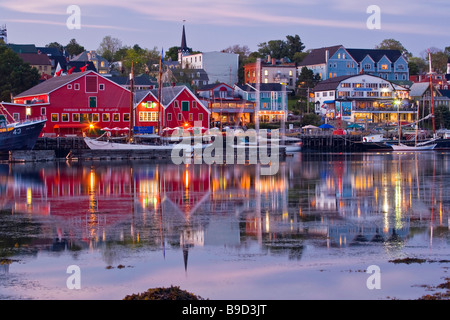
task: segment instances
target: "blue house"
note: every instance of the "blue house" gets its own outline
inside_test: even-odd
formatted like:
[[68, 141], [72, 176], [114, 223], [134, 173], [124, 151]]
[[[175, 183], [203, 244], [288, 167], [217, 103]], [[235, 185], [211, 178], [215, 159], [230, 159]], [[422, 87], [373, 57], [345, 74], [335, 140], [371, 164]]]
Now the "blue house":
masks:
[[327, 68], [327, 78], [332, 78], [342, 76], [362, 74], [363, 73], [377, 76], [389, 81], [402, 80], [409, 80], [409, 74], [408, 61], [399, 50], [360, 49], [347, 49], [341, 46], [334, 54], [329, 57]]
[[[234, 85], [235, 93], [243, 99], [253, 103], [255, 103], [255, 112], [259, 109], [259, 118], [261, 122], [279, 122], [284, 118], [285, 121], [287, 117], [287, 103], [288, 99], [287, 97], [286, 86], [276, 83], [247, 84], [243, 85]], [[259, 93], [259, 108], [256, 105], [258, 91]]]

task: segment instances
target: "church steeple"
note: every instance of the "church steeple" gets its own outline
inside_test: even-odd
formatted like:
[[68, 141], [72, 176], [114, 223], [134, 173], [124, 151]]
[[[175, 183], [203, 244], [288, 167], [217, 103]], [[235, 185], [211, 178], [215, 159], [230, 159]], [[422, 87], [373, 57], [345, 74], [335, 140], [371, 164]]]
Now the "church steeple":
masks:
[[189, 48], [187, 46], [185, 30], [185, 28], [184, 24], [185, 20], [183, 20], [183, 25], [182, 34], [181, 45], [178, 51], [178, 60], [181, 65], [182, 61], [182, 57], [186, 55], [190, 52]]

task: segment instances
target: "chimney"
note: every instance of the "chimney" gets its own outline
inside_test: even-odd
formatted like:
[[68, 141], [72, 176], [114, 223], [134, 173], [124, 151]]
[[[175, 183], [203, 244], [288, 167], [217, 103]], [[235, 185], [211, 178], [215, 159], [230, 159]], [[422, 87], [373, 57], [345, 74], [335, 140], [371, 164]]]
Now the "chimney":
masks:
[[267, 58], [267, 63], [270, 63], [271, 59], [271, 57], [269, 54]]
[[276, 65], [276, 59], [274, 58], [272, 58], [272, 65]]

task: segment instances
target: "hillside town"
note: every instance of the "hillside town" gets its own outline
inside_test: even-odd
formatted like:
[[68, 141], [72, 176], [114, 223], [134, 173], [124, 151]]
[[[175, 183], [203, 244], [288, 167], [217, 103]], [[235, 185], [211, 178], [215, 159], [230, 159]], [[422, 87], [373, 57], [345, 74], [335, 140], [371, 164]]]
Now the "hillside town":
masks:
[[[414, 127], [415, 123], [433, 110], [435, 114], [433, 125], [425, 121], [424, 128], [435, 131], [450, 126], [450, 58], [447, 58], [446, 72], [427, 66], [424, 60], [420, 70], [407, 52], [383, 47], [375, 49], [347, 48], [341, 45], [312, 49], [302, 53], [304, 46], [298, 46], [294, 61], [286, 57], [274, 57], [275, 51], [266, 50], [269, 54], [246, 53], [246, 60], [240, 50], [225, 50], [210, 52], [194, 52], [187, 45], [186, 29], [183, 25], [180, 45], [170, 49], [164, 57], [162, 52], [147, 61], [132, 63], [128, 60], [107, 59], [94, 50], [85, 50], [74, 39], [70, 43], [83, 49], [77, 54], [70, 54], [67, 47], [53, 45], [39, 48], [33, 44], [17, 44], [8, 42], [6, 26], [0, 32], [3, 50], [10, 50], [39, 74], [38, 83], [21, 91], [11, 87], [9, 97], [2, 96], [2, 105], [14, 122], [39, 117], [48, 118], [41, 136], [50, 137], [80, 136], [87, 132], [99, 134], [106, 131], [118, 136], [131, 129], [136, 134], [162, 134], [165, 128], [254, 128], [257, 122], [261, 128], [275, 129], [284, 126], [292, 131], [309, 125], [314, 126], [326, 125], [345, 130], [348, 125], [358, 125], [366, 130], [397, 125]], [[134, 90], [133, 112], [130, 108], [130, 90]], [[287, 36], [290, 41], [302, 44], [298, 36]], [[111, 55], [111, 51], [103, 50], [104, 55]], [[134, 50], [144, 50], [135, 44]], [[133, 74], [132, 89], [129, 74]]]

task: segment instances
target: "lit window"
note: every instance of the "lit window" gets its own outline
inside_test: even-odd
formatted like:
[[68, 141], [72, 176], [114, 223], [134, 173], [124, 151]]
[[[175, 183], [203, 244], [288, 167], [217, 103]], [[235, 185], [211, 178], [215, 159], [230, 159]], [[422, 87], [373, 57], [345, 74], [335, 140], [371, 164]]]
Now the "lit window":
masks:
[[67, 113], [63, 113], [62, 116], [62, 122], [69, 122], [69, 115]]
[[105, 122], [110, 122], [110, 114], [108, 113], [103, 113], [102, 116], [102, 121]]
[[54, 122], [58, 122], [59, 120], [59, 114], [57, 114], [53, 113], [52, 115], [51, 113], [51, 121]]
[[381, 64], [381, 69], [384, 70], [388, 70], [388, 65], [387, 64], [383, 64], [382, 66]]

